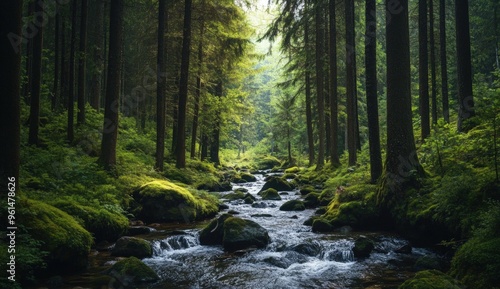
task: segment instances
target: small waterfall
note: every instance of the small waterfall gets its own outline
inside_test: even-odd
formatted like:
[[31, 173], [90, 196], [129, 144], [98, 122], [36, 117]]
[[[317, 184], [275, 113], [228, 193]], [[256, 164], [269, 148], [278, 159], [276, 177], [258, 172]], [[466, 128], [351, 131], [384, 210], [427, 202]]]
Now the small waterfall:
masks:
[[189, 248], [194, 247], [199, 245], [199, 241], [197, 236], [189, 235], [174, 235], [162, 240], [157, 240], [152, 242], [153, 252], [153, 256], [162, 256], [165, 251], [169, 252], [170, 251], [180, 250]]
[[341, 262], [351, 262], [355, 261], [354, 254], [352, 250], [354, 243], [348, 240], [339, 240], [330, 244], [324, 250], [319, 257], [323, 260]]

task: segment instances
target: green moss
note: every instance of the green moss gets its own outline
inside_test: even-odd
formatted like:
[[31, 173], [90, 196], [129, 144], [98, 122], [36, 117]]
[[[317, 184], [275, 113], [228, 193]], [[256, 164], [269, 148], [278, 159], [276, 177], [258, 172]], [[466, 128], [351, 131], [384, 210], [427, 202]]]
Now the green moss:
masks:
[[59, 201], [54, 204], [54, 206], [64, 211], [72, 216], [76, 219], [79, 220], [81, 225], [90, 232], [92, 233], [96, 241], [96, 243], [103, 240], [114, 241], [124, 234], [128, 227], [129, 223], [127, 218], [121, 214], [116, 213], [112, 213], [103, 208], [96, 208], [80, 205], [74, 202], [68, 201]]
[[261, 196], [263, 200], [281, 200], [281, 199], [280, 195], [279, 195], [277, 190], [270, 188], [259, 193]]
[[19, 205], [25, 208], [20, 213], [19, 218], [27, 229], [29, 234], [35, 239], [43, 243], [43, 249], [49, 252], [47, 259], [48, 268], [57, 268], [63, 271], [73, 271], [79, 269], [85, 268], [92, 241], [92, 236], [71, 216], [57, 208], [42, 202], [33, 200], [22, 200]]
[[[400, 286], [397, 288], [402, 289], [459, 289], [463, 288], [458, 281], [447, 275], [439, 271], [435, 270], [427, 270], [418, 272], [414, 277], [406, 281]], [[490, 287], [470, 287], [473, 288], [492, 288]]]
[[129, 257], [129, 258], [121, 260], [114, 264], [109, 271], [108, 274], [116, 278], [123, 278], [120, 280], [126, 280], [130, 281], [134, 283], [147, 282], [153, 282], [159, 280], [158, 276], [153, 270], [138, 259], [134, 257]]
[[236, 192], [226, 194], [221, 197], [224, 199], [231, 200], [235, 200], [244, 199], [246, 194], [241, 191], [234, 191]]
[[464, 244], [456, 253], [452, 260], [450, 275], [457, 278], [470, 288], [499, 288], [500, 280], [500, 275], [497, 273], [500, 272], [500, 238], [496, 238], [487, 240], [482, 240], [478, 238], [473, 238]]
[[289, 168], [285, 170], [285, 174], [286, 173], [296, 174], [300, 172], [300, 168], [299, 168], [296, 166]]
[[133, 256], [139, 258], [144, 258], [151, 257], [153, 252], [151, 244], [147, 241], [139, 238], [126, 236], [119, 239], [116, 243], [111, 253], [113, 257], [114, 256], [127, 257]]
[[136, 209], [138, 217], [148, 222], [171, 221], [184, 221], [188, 222], [214, 216], [218, 211], [218, 201], [212, 196], [204, 192], [194, 190], [190, 190], [165, 180], [156, 180], [143, 185], [132, 195], [137, 203]]
[[360, 201], [356, 201], [345, 203], [339, 203], [338, 200], [335, 200], [330, 203], [324, 216], [326, 218], [330, 221], [333, 226], [338, 227], [348, 225], [358, 229], [364, 228], [368, 228], [377, 224], [377, 221], [379, 216], [378, 211], [374, 203], [365, 203]]
[[271, 156], [267, 156], [257, 161], [257, 168], [261, 170], [263, 170], [272, 169], [272, 168], [281, 166], [281, 162], [275, 157]]
[[282, 211], [301, 211], [305, 210], [304, 202], [303, 202], [299, 200], [291, 200], [286, 202], [280, 207], [281, 212]]
[[319, 219], [315, 219], [312, 224], [312, 231], [315, 232], [332, 232], [334, 228], [333, 227], [328, 221], [328, 220], [321, 218], [317, 218]]
[[240, 178], [248, 182], [255, 182], [257, 180], [255, 176], [249, 173], [242, 172], [244, 173], [240, 173]]
[[317, 193], [312, 192], [312, 193], [307, 194], [304, 199], [304, 203], [307, 208], [312, 208], [317, 207], [320, 203], [319, 199], [320, 195], [321, 194]]

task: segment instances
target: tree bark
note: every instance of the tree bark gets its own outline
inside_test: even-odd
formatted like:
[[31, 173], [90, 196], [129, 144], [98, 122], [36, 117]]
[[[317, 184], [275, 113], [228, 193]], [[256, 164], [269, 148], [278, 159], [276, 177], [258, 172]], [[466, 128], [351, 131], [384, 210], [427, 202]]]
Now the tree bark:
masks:
[[78, 103], [77, 124], [81, 125], [85, 123], [85, 107], [86, 95], [85, 91], [86, 81], [86, 57], [87, 35], [87, 20], [88, 0], [81, 0], [81, 8], [80, 31], [78, 65]]
[[387, 147], [385, 177], [385, 187], [386, 191], [381, 190], [382, 195], [379, 195], [379, 203], [386, 204], [394, 200], [394, 198], [401, 197], [401, 194], [404, 190], [404, 186], [415, 171], [421, 172], [421, 168], [418, 161], [415, 145], [412, 124], [411, 94], [410, 91], [410, 60], [409, 37], [408, 8], [408, 0], [401, 0], [400, 5], [394, 6], [391, 0], [386, 0], [387, 18], [386, 16], [387, 34], [386, 40], [387, 54]]
[[77, 0], [73, 0], [71, 6], [72, 15], [71, 22], [72, 22], [71, 29], [70, 49], [69, 66], [69, 81], [68, 86], [69, 86], [67, 107], [68, 111], [67, 136], [68, 143], [72, 143], [74, 139], [74, 110], [75, 88], [75, 53], [77, 21]]
[[325, 117], [324, 108], [324, 88], [323, 65], [324, 45], [323, 41], [324, 33], [323, 15], [322, 6], [318, 3], [316, 3], [315, 11], [316, 27], [316, 38], [315, 42], [316, 46], [316, 85], [317, 99], [318, 121], [318, 135], [319, 139], [318, 154], [317, 164], [316, 169], [321, 169], [324, 164], [325, 142], [325, 126], [324, 121]]
[[159, 172], [163, 171], [164, 167], [165, 132], [165, 115], [166, 111], [165, 106], [166, 81], [165, 53], [165, 41], [164, 36], [166, 24], [166, 0], [159, 0], [158, 17], [158, 30], [157, 39], [158, 43], [157, 66], [157, 94], [156, 115], [157, 119], [156, 152], [156, 162], [155, 167]]
[[184, 22], [183, 29], [182, 57], [181, 64], [179, 95], [179, 105], [178, 109], [179, 113], [178, 118], [177, 135], [176, 158], [176, 168], [185, 168], [186, 164], [186, 133], [185, 129], [186, 123], [186, 111], [188, 92], [189, 65], [190, 59], [191, 35], [191, 18], [192, 0], [185, 0]]
[[441, 69], [441, 91], [442, 97], [443, 117], [445, 122], [449, 123], [449, 103], [448, 86], [447, 59], [446, 54], [447, 56], [447, 48], [446, 40], [447, 42], [446, 31], [446, 7], [445, 0], [440, 0], [440, 8], [439, 12], [440, 16], [439, 20], [440, 26], [440, 47]]
[[107, 83], [105, 101], [105, 106], [102, 143], [101, 144], [101, 151], [100, 162], [106, 170], [111, 171], [115, 169], [116, 163], [116, 147], [118, 128], [120, 81], [122, 66], [123, 32], [123, 0], [111, 0], [110, 5], [110, 19], [109, 42], [108, 69]]
[[418, 22], [419, 32], [419, 105], [421, 121], [421, 138], [423, 142], [430, 134], [429, 103], [428, 57], [427, 16], [427, 0], [419, 0], [419, 18]]
[[376, 16], [376, 0], [366, 0], [365, 19], [366, 19], [365, 42], [365, 54], [366, 76], [366, 92], [367, 104], [368, 126], [369, 139], [370, 161], [371, 182], [376, 183], [382, 173], [382, 162], [380, 142], [379, 123], [377, 87], [376, 46], [377, 21]]
[[8, 183], [15, 182], [15, 193], [19, 192], [18, 186], [20, 158], [19, 154], [20, 148], [20, 76], [21, 54], [20, 49], [15, 49], [12, 44], [9, 37], [22, 36], [21, 29], [22, 1], [18, 0], [5, 0], [0, 2], [0, 56], [0, 86], [2, 89], [2, 97], [0, 97], [0, 132], [2, 139], [0, 153], [0, 180], [2, 195], [6, 198], [8, 191]]
[[306, 52], [305, 75], [305, 91], [306, 113], [306, 124], [308, 144], [308, 154], [309, 166], [312, 166], [314, 163], [315, 154], [314, 149], [314, 142], [312, 121], [312, 106], [311, 83], [311, 75], [309, 63], [310, 63], [310, 51], [309, 46], [311, 45], [309, 36], [310, 30], [309, 23], [307, 20], [304, 27], [304, 44]]
[[54, 40], [54, 70], [53, 83], [51, 99], [51, 110], [54, 111], [56, 110], [59, 99], [59, 92], [60, 60], [61, 49], [60, 45], [61, 23], [61, 15], [59, 9], [59, 5], [56, 1], [55, 5], [56, 9], [55, 21]]
[[102, 90], [102, 86], [104, 70], [104, 57], [105, 53], [104, 44], [104, 26], [105, 28], [104, 19], [104, 13], [105, 7], [104, 0], [95, 0], [96, 4], [95, 14], [94, 16], [95, 22], [93, 26], [95, 37], [95, 41], [92, 52], [93, 56], [93, 62], [94, 68], [92, 72], [91, 80], [90, 95], [90, 106], [99, 111], [100, 107]]
[[[214, 163], [216, 166], [220, 165], [219, 148], [220, 150], [220, 126], [221, 120], [219, 119], [220, 115], [218, 114], [217, 114], [215, 122], [213, 126], [212, 136], [210, 142], [210, 161]], [[222, 80], [219, 80], [217, 84], [216, 85], [214, 94], [218, 99], [219, 102], [223, 95], [223, 85]]]
[[[191, 140], [190, 155], [191, 159], [194, 159], [196, 155], [196, 145], [198, 125], [200, 104], [201, 97], [202, 83], [201, 79], [202, 75], [203, 63], [203, 49], [204, 27], [204, 20], [202, 17], [200, 25], [200, 37], [198, 45], [198, 73], [196, 81], [196, 91], [195, 96], [193, 116], [192, 129]], [[204, 7], [204, 2], [201, 7]]]
[[336, 36], [337, 38], [336, 15], [336, 0], [329, 0], [329, 25], [330, 33], [329, 42], [330, 40], [329, 49], [329, 56], [330, 86], [330, 116], [331, 130], [330, 134], [331, 138], [330, 145], [331, 145], [330, 152], [330, 161], [332, 166], [336, 167], [340, 165], [338, 150], [338, 91], [337, 66], [337, 43]]
[[346, 36], [346, 87], [347, 109], [347, 138], [349, 158], [349, 166], [355, 165], [357, 160], [357, 108], [356, 85], [356, 56], [354, 28], [355, 23], [354, 14], [354, 0], [346, 0], [345, 6]]
[[430, 53], [430, 57], [431, 79], [431, 95], [432, 109], [431, 111], [433, 124], [437, 124], [438, 118], [437, 101], [437, 97], [436, 64], [435, 42], [434, 31], [434, 7], [433, 0], [429, 0], [429, 31]]
[[[40, 102], [41, 83], [42, 65], [43, 36], [43, 25], [38, 26], [38, 33], [36, 33], [32, 40], [33, 44], [32, 76], [32, 81], [30, 103], [30, 117], [29, 136], [28, 143], [32, 145], [39, 145], [39, 124]], [[35, 17], [43, 22], [44, 8], [44, 3], [42, 2], [35, 1]]]
[[464, 125], [466, 121], [475, 115], [473, 94], [472, 85], [471, 51], [470, 44], [469, 17], [468, 0], [457, 0], [455, 3], [455, 8], [457, 60], [458, 99], [459, 105], [458, 122], [457, 126], [459, 131], [466, 131], [471, 127]]
[[[29, 104], [30, 95], [32, 88], [32, 65], [33, 45], [33, 41], [28, 41], [26, 45], [26, 74], [27, 80], [23, 86], [23, 94], [25, 103]], [[37, 2], [29, 0], [28, 7], [28, 11], [27, 16], [29, 17], [33, 17], [33, 16], [36, 3]], [[32, 32], [31, 28], [29, 31]]]

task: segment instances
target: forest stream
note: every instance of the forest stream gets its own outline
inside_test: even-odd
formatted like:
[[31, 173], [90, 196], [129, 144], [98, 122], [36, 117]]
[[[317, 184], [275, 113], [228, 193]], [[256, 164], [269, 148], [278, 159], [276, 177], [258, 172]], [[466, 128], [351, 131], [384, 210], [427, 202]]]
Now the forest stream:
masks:
[[[266, 203], [265, 208], [256, 208], [239, 200], [225, 202], [231, 211], [241, 218], [253, 220], [268, 230], [272, 242], [264, 249], [253, 249], [228, 253], [220, 246], [203, 246], [199, 244], [199, 231], [207, 222], [192, 224], [159, 224], [150, 234], [138, 236], [151, 242], [154, 249], [153, 257], [142, 260], [157, 273], [162, 281], [133, 288], [339, 288], [395, 288], [413, 275], [416, 270], [415, 262], [419, 257], [435, 254], [425, 248], [412, 248], [411, 254], [395, 253], [398, 249], [406, 245], [407, 241], [395, 235], [381, 232], [351, 232], [349, 227], [336, 233], [320, 234], [311, 232], [311, 227], [302, 224], [314, 214], [314, 210], [288, 212], [279, 210], [280, 206], [288, 200], [300, 198], [299, 191], [281, 192], [282, 201], [261, 201], [257, 194], [265, 183], [263, 175], [257, 175], [257, 182], [238, 184], [233, 184], [233, 189], [244, 188], [258, 199], [256, 203]], [[85, 288], [103, 273], [103, 269], [117, 261], [106, 252], [95, 253], [91, 258], [94, 267], [83, 274], [71, 277], [66, 283]], [[362, 235], [367, 236], [376, 241], [375, 249], [367, 259], [356, 259], [352, 250], [355, 240]], [[111, 288], [127, 288], [127, 281], [118, 276], [106, 287]]]

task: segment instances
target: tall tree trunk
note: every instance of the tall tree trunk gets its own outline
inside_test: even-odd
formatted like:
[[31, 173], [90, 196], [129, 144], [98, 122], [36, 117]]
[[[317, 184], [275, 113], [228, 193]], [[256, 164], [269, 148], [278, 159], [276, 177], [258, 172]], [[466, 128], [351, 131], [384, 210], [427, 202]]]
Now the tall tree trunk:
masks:
[[188, 92], [189, 65], [190, 59], [191, 35], [191, 18], [192, 0], [185, 0], [184, 22], [183, 29], [182, 57], [181, 64], [179, 95], [179, 105], [178, 109], [179, 113], [177, 132], [176, 161], [176, 168], [185, 168], [186, 164], [186, 133], [185, 129], [186, 123], [186, 111]]
[[[212, 137], [210, 141], [210, 161], [214, 163], [216, 166], [220, 165], [219, 148], [220, 150], [220, 127], [221, 123], [220, 116], [221, 115], [217, 114], [215, 122], [213, 125]], [[223, 95], [223, 85], [222, 80], [219, 80], [215, 88], [215, 95], [218, 99], [219, 102]]]
[[200, 158], [203, 162], [208, 156], [208, 151], [209, 139], [206, 133], [202, 131], [201, 138]]
[[428, 57], [427, 34], [427, 0], [419, 0], [419, 18], [418, 22], [419, 32], [419, 105], [421, 121], [421, 138], [423, 142], [430, 134], [429, 103]]
[[[43, 25], [39, 25], [38, 31], [33, 38], [33, 45], [32, 80], [30, 103], [30, 117], [29, 136], [28, 143], [34, 145], [39, 145], [39, 124], [40, 102], [41, 83], [42, 65], [43, 36]], [[44, 3], [36, 1], [35, 8], [35, 16], [43, 18], [44, 13]], [[41, 19], [41, 23], [45, 20]]]
[[[198, 73], [196, 81], [196, 91], [195, 96], [193, 116], [191, 140], [190, 155], [191, 158], [194, 159], [196, 155], [196, 145], [198, 125], [199, 113], [201, 96], [202, 84], [201, 77], [202, 79], [203, 57], [203, 49], [204, 27], [204, 20], [202, 15], [200, 26], [200, 37], [198, 45]], [[204, 2], [201, 7], [204, 7]]]
[[69, 86], [67, 107], [68, 111], [67, 136], [68, 143], [72, 143], [74, 139], [74, 110], [75, 88], [75, 53], [77, 21], [77, 0], [73, 0], [71, 6], [72, 15], [71, 22], [72, 22], [71, 29], [70, 49], [69, 66], [69, 81], [68, 86]]
[[321, 169], [324, 165], [325, 143], [325, 126], [324, 122], [325, 118], [324, 107], [324, 88], [323, 65], [324, 45], [323, 40], [324, 34], [323, 7], [319, 3], [315, 3], [316, 37], [315, 43], [316, 45], [315, 49], [316, 51], [316, 84], [317, 100], [318, 122], [318, 131], [319, 143], [318, 150], [317, 169]]
[[87, 35], [87, 20], [88, 0], [81, 0], [81, 8], [80, 31], [78, 65], [78, 103], [77, 124], [80, 125], [85, 123], [85, 107], [86, 95], [85, 90], [86, 82], [85, 78], [86, 70], [86, 57]]
[[433, 0], [429, 0], [429, 31], [430, 53], [430, 57], [431, 79], [431, 93], [432, 109], [431, 111], [433, 124], [437, 124], [438, 117], [437, 102], [436, 67], [435, 39], [434, 32], [434, 7]]
[[94, 68], [92, 72], [91, 80], [90, 95], [90, 104], [94, 109], [99, 110], [100, 106], [102, 90], [102, 83], [104, 71], [104, 57], [105, 53], [104, 44], [104, 29], [105, 25], [104, 16], [105, 4], [104, 0], [94, 0], [96, 3], [95, 13], [94, 17], [95, 21], [93, 26], [93, 30], [95, 37], [95, 42], [93, 46], [92, 56]]
[[325, 147], [325, 159], [328, 160], [331, 154], [331, 118], [330, 114], [331, 110], [331, 90], [330, 79], [331, 79], [329, 66], [328, 59], [330, 49], [329, 47], [330, 43], [329, 39], [331, 34], [330, 34], [328, 22], [329, 12], [326, 8], [323, 13], [324, 25], [324, 45], [325, 43], [323, 59], [325, 59], [324, 64], [324, 83], [325, 93], [324, 97], [325, 101]]
[[441, 92], [442, 96], [443, 116], [445, 122], [449, 123], [449, 102], [448, 89], [447, 56], [446, 58], [447, 52], [446, 43], [447, 39], [446, 32], [446, 9], [445, 0], [440, 0], [440, 8], [439, 12], [440, 16], [439, 20], [440, 26], [440, 47], [441, 69]]
[[339, 129], [338, 120], [338, 90], [337, 67], [337, 43], [336, 36], [337, 38], [336, 15], [336, 0], [329, 0], [329, 25], [330, 33], [329, 42], [330, 40], [329, 49], [329, 60], [330, 82], [330, 116], [331, 130], [330, 134], [331, 138], [330, 145], [330, 161], [332, 166], [336, 167], [340, 165], [338, 150], [338, 127]]
[[67, 56], [66, 41], [65, 16], [61, 15], [61, 59], [60, 66], [60, 79], [61, 107], [66, 108], [68, 102], [67, 99], [69, 93], [68, 90], [68, 79], [69, 71], [68, 64], [66, 56]]
[[21, 35], [22, 0], [4, 0], [0, 2], [0, 56], [0, 86], [2, 89], [2, 97], [0, 97], [0, 133], [2, 136], [2, 148], [0, 151], [0, 184], [3, 197], [7, 197], [8, 183], [15, 183], [15, 193], [19, 192], [19, 180], [20, 150], [20, 76], [21, 51], [13, 47], [9, 37], [16, 37]]
[[392, 0], [386, 0], [387, 15], [386, 19], [387, 31], [386, 43], [387, 51], [387, 148], [384, 185], [380, 191], [378, 200], [382, 208], [386, 209], [388, 203], [395, 201], [402, 196], [406, 183], [415, 171], [422, 172], [417, 157], [413, 132], [410, 85], [410, 60], [409, 37], [408, 8], [408, 0], [401, 0], [399, 5], [393, 5]]
[[156, 162], [155, 167], [159, 172], [163, 171], [164, 167], [165, 132], [165, 116], [166, 112], [165, 105], [166, 100], [165, 97], [166, 89], [165, 45], [165, 41], [164, 36], [166, 24], [166, 0], [159, 0], [158, 17], [158, 32], [157, 37], [158, 41], [157, 68], [157, 94], [156, 115], [157, 119], [156, 151]]
[[59, 99], [59, 92], [60, 60], [61, 49], [60, 45], [61, 25], [61, 15], [59, 9], [59, 5], [57, 2], [54, 4], [56, 8], [54, 38], [54, 70], [53, 83], [51, 99], [51, 110], [55, 112]]
[[352, 166], [356, 164], [357, 158], [357, 108], [356, 85], [356, 66], [355, 31], [355, 27], [354, 0], [346, 0], [345, 5], [346, 36], [346, 87], [347, 109], [347, 138], [349, 158], [349, 165]]
[[468, 0], [455, 0], [455, 8], [457, 60], [458, 99], [459, 104], [458, 123], [458, 131], [466, 131], [470, 128], [466, 126], [463, 123], [475, 115], [473, 95], [472, 84], [471, 54], [470, 41]]
[[[23, 86], [23, 94], [25, 103], [29, 104], [30, 95], [32, 88], [32, 65], [33, 45], [33, 41], [28, 41], [26, 45], [26, 72], [27, 80]], [[34, 13], [36, 2], [37, 1], [33, 1], [29, 0], [28, 7], [28, 11], [27, 16], [32, 18]], [[30, 29], [29, 31], [32, 33], [36, 33]], [[28, 22], [29, 26], [30, 22]], [[26, 29], [28, 28], [23, 28]]]
[[374, 183], [378, 180], [382, 173], [382, 162], [380, 142], [378, 105], [377, 86], [376, 47], [377, 46], [376, 39], [377, 28], [376, 9], [376, 0], [366, 0], [365, 19], [366, 19], [365, 42], [365, 54], [366, 76], [366, 92], [367, 104], [368, 124], [370, 159], [371, 182]]
[[311, 45], [309, 36], [310, 30], [309, 23], [310, 22], [306, 21], [304, 29], [304, 44], [306, 53], [305, 74], [305, 91], [306, 113], [306, 124], [308, 144], [308, 154], [309, 166], [312, 166], [314, 163], [315, 154], [314, 149], [314, 143], [312, 119], [312, 106], [311, 83], [311, 75], [309, 63], [310, 63], [310, 51], [309, 46]]
[[105, 106], [102, 143], [101, 144], [101, 151], [100, 162], [106, 170], [110, 171], [114, 170], [116, 163], [116, 146], [118, 130], [119, 103], [120, 87], [120, 79], [122, 66], [123, 32], [123, 8], [124, 0], [111, 0], [110, 5], [110, 19], [109, 42], [108, 69], [107, 83], [105, 101]]

